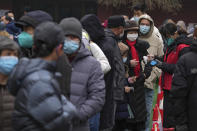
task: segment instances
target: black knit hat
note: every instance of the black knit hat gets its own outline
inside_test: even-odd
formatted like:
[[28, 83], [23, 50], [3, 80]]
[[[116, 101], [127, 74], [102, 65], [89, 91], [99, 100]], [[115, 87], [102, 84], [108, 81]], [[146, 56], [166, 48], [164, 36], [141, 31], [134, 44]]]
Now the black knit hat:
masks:
[[125, 21], [123, 16], [119, 15], [114, 15], [116, 16], [110, 16], [108, 19], [108, 28], [115, 28], [121, 26], [125, 27], [123, 26], [125, 26]]
[[65, 37], [67, 35], [72, 35], [78, 37], [81, 41], [82, 37], [82, 26], [80, 22], [80, 21], [73, 17], [69, 18], [67, 18], [63, 19], [60, 23], [60, 25], [62, 28], [64, 32]]
[[19, 48], [18, 44], [14, 41], [10, 39], [9, 38], [4, 36], [0, 36], [0, 51], [8, 49], [9, 50], [17, 50], [19, 53]]
[[134, 21], [129, 21], [131, 20], [127, 21], [126, 20], [125, 31], [138, 31], [139, 29], [139, 28], [136, 22]]
[[20, 27], [27, 26], [31, 26], [35, 28], [37, 27], [35, 26], [37, 26], [43, 22], [48, 21], [53, 21], [53, 19], [51, 15], [44, 11], [38, 10], [34, 11], [29, 12], [20, 18], [18, 22], [16, 22], [16, 26]]

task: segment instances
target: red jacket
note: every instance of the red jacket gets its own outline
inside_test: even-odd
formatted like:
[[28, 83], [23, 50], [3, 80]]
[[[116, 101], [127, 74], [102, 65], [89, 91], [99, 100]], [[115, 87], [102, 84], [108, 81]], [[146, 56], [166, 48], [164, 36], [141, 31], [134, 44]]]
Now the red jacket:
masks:
[[[175, 66], [175, 65], [177, 62], [179, 58], [179, 54], [182, 49], [186, 47], [187, 47], [191, 46], [187, 44], [179, 44], [174, 50], [170, 51], [169, 50], [168, 48], [167, 50], [164, 57], [164, 62], [167, 64], [174, 64], [174, 68]], [[175, 72], [171, 73], [163, 71], [160, 81], [162, 83], [160, 83], [162, 88], [166, 90], [171, 90], [171, 86], [173, 74]]]

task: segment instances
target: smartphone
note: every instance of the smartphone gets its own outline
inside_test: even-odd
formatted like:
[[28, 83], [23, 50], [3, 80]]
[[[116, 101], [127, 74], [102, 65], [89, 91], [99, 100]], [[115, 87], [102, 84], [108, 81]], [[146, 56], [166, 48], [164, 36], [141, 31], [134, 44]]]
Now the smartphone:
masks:
[[153, 59], [150, 63], [151, 66], [153, 66], [157, 65], [158, 62], [154, 60]]

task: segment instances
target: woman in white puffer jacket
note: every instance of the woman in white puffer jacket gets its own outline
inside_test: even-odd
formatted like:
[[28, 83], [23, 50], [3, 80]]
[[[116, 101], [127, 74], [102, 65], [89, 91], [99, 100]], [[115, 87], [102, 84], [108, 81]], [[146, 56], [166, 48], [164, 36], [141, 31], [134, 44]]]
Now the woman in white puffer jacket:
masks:
[[88, 34], [85, 30], [83, 30], [82, 35], [82, 40], [85, 46], [92, 54], [101, 65], [101, 68], [104, 74], [105, 74], [111, 70], [111, 67], [106, 56], [105, 55], [98, 45], [90, 40], [90, 38]]

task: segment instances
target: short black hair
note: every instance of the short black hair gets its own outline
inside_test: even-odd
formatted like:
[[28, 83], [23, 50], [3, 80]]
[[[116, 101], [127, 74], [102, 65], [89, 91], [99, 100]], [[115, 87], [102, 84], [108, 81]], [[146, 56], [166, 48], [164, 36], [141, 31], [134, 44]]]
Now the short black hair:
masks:
[[12, 18], [6, 15], [5, 18], [7, 21], [11, 22], [12, 20]]
[[14, 12], [10, 10], [6, 12], [5, 11], [5, 15], [6, 17], [9, 13], [13, 13]]
[[133, 10], [140, 11], [144, 13], [146, 10], [146, 5], [144, 4], [138, 4], [134, 6], [133, 9]]
[[166, 35], [174, 35], [177, 30], [177, 26], [175, 24], [171, 23], [167, 23], [164, 28], [165, 28], [165, 31]]

